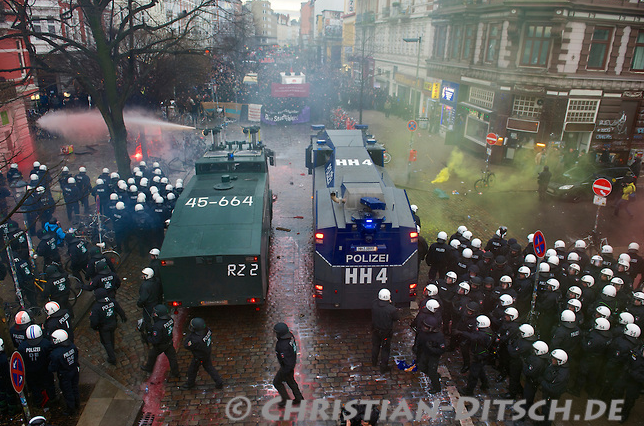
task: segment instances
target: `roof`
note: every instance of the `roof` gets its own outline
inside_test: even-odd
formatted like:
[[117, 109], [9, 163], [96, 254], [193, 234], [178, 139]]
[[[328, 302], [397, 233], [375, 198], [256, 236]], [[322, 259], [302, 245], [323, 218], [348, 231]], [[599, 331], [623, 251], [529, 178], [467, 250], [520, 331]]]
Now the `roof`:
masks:
[[[260, 255], [263, 206], [268, 176], [265, 170], [264, 156], [254, 157], [263, 167], [264, 172], [238, 172], [234, 169], [240, 170], [250, 161], [210, 161], [214, 165], [228, 166], [228, 171], [195, 175], [186, 186], [177, 203], [161, 249], [160, 259], [165, 259], [182, 257], [226, 255]], [[222, 184], [222, 175], [230, 175], [230, 189], [216, 189], [215, 185]], [[200, 160], [202, 168], [208, 163]], [[229, 186], [224, 183], [223, 187]]]

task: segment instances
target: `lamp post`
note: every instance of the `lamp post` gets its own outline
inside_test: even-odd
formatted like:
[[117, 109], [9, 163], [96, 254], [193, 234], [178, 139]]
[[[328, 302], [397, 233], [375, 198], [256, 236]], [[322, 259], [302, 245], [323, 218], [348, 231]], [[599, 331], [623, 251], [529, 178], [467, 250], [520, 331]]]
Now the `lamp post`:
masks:
[[[403, 38], [403, 41], [407, 43], [418, 43], [417, 55], [416, 72], [414, 83], [414, 88], [418, 88], [419, 67], [420, 61], [420, 54], [421, 50], [422, 36], [419, 36], [415, 38]], [[412, 156], [413, 138], [414, 132], [410, 131], [410, 136], [409, 149], [410, 147], [408, 166], [407, 183], [410, 179]], [[412, 115], [412, 120], [416, 120], [419, 107], [416, 103], [416, 97], [414, 94], [412, 101], [412, 106], [413, 110]], [[418, 98], [420, 99], [420, 94]]]

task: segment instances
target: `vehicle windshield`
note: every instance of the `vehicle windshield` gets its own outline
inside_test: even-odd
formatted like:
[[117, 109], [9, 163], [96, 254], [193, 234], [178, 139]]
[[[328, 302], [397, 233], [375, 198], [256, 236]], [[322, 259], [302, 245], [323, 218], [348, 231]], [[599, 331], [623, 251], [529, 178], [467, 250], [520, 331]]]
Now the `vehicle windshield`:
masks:
[[563, 177], [567, 180], [574, 181], [581, 181], [586, 179], [594, 173], [591, 169], [583, 167], [575, 167], [568, 170], [563, 173]]

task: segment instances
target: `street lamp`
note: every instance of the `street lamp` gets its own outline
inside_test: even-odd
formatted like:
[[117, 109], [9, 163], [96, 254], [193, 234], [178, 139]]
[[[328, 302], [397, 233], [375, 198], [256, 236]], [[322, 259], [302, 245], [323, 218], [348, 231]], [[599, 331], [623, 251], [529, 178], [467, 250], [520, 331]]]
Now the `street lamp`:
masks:
[[[417, 89], [418, 85], [419, 70], [422, 36], [419, 36], [415, 38], [403, 38], [403, 41], [407, 43], [418, 43], [417, 55], [416, 72], [414, 83], [414, 88]], [[410, 150], [409, 155], [408, 168], [407, 181], [409, 182], [410, 178], [411, 168], [412, 155], [413, 139], [414, 132], [410, 131], [410, 139], [409, 146]], [[416, 120], [419, 107], [416, 104], [416, 95], [413, 96], [412, 105], [413, 110], [412, 115], [412, 120]], [[420, 99], [420, 95], [419, 93], [418, 99]]]
[[[414, 38], [403, 38], [403, 41], [409, 43], [418, 43], [416, 71], [414, 86], [417, 88], [419, 75], [419, 71], [420, 57], [421, 50], [422, 36]], [[416, 105], [416, 96], [414, 96], [413, 103], [414, 108], [412, 117], [415, 121], [418, 108]]]

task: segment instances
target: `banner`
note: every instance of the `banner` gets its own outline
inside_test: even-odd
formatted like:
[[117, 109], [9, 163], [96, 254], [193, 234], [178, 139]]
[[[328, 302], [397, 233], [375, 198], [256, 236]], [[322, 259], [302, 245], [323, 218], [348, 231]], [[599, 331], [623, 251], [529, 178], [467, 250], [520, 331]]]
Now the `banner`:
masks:
[[272, 83], [271, 88], [271, 96], [275, 98], [286, 97], [309, 97], [309, 90], [310, 86], [309, 83], [301, 84], [286, 84]]
[[223, 109], [226, 117], [237, 119], [240, 117], [242, 104], [238, 103], [230, 102], [222, 102], [224, 103], [220, 103], [220, 105]]
[[260, 104], [249, 104], [248, 107], [248, 121], [260, 122], [261, 118], [261, 113], [262, 105]]
[[300, 111], [298, 110], [291, 110], [287, 109], [275, 112], [271, 112], [265, 111], [262, 113], [261, 120], [264, 123], [273, 125], [280, 124], [295, 124], [306, 123], [310, 121], [310, 107], [306, 106]]

